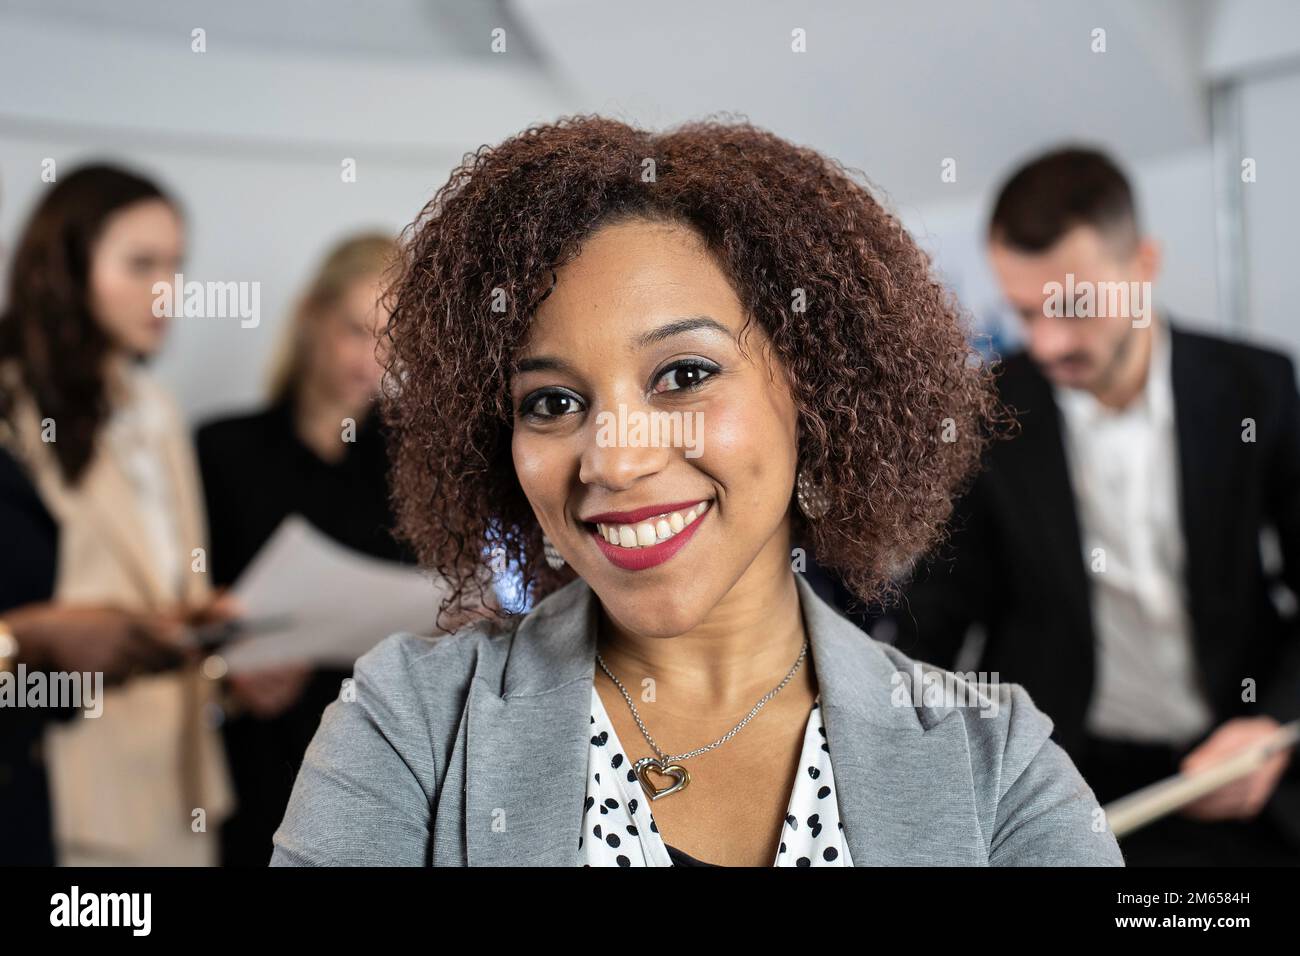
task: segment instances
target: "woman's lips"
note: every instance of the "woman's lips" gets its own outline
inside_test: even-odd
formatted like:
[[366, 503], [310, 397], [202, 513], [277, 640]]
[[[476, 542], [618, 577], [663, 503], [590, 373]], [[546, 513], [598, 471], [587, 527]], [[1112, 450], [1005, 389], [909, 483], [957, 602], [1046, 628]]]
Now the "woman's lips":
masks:
[[[687, 544], [710, 509], [711, 502], [705, 501], [683, 506], [655, 506], [630, 512], [608, 513], [592, 517], [603, 520], [593, 523], [592, 534], [602, 553], [616, 566], [625, 570], [643, 570], [666, 562]], [[603, 519], [615, 517], [624, 519], [617, 523], [606, 523]], [[629, 522], [634, 516], [639, 519], [634, 523]]]

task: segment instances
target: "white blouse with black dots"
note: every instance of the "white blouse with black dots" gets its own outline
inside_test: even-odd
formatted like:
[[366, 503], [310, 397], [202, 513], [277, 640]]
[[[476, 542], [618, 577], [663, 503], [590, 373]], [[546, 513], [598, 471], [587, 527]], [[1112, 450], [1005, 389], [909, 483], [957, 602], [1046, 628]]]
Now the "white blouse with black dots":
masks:
[[[599, 694], [593, 686], [591, 724], [586, 791], [579, 845], [585, 866], [675, 866], [652, 816], [650, 806], [604, 708]], [[813, 704], [805, 731], [799, 770], [791, 795], [774, 866], [853, 866], [839, 817], [831, 764], [818, 698]]]

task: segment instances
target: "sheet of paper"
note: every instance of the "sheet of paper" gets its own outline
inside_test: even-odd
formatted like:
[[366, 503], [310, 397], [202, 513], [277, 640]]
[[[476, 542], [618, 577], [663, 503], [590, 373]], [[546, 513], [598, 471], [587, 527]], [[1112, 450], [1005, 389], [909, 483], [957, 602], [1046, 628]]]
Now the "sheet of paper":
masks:
[[258, 630], [229, 644], [220, 651], [231, 674], [293, 662], [346, 668], [387, 635], [402, 631], [424, 634], [434, 634], [439, 603], [446, 592], [446, 585], [411, 567], [368, 557], [336, 543], [296, 514], [286, 519], [237, 581], [232, 592]]
[[1116, 837], [1121, 837], [1136, 830], [1253, 771], [1273, 755], [1296, 744], [1300, 739], [1300, 720], [1283, 726], [1258, 744], [1194, 774], [1177, 774], [1114, 801], [1104, 808], [1109, 827]]

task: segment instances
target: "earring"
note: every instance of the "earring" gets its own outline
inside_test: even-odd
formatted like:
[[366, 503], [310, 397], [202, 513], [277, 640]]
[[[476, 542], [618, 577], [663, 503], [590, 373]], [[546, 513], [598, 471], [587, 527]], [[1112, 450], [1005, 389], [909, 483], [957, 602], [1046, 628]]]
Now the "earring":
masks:
[[554, 570], [559, 570], [565, 566], [566, 562], [564, 558], [544, 533], [543, 538], [544, 554], [547, 564]]
[[809, 520], [817, 520], [825, 516], [830, 504], [829, 499], [823, 489], [809, 478], [804, 469], [800, 467], [796, 482], [796, 499], [800, 509]]

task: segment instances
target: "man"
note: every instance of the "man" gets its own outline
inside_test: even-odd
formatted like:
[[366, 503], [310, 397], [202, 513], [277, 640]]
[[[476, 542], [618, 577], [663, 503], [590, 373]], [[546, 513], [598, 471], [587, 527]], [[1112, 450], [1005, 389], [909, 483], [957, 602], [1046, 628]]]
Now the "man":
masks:
[[[999, 393], [1020, 423], [1014, 438], [994, 443], [982, 474], [957, 508], [950, 542], [916, 572], [896, 615], [901, 650], [951, 668], [973, 625], [985, 636], [976, 668], [1022, 684], [1056, 724], [1054, 736], [1071, 755], [1103, 804], [1172, 773], [1204, 768], [1300, 716], [1300, 632], [1278, 611], [1261, 551], [1261, 532], [1269, 529], [1280, 549], [1280, 581], [1300, 594], [1300, 405], [1291, 361], [1265, 349], [1187, 331], [1151, 307], [1150, 290], [1161, 266], [1158, 246], [1141, 233], [1129, 183], [1108, 157], [1094, 151], [1066, 148], [1030, 162], [1007, 182], [997, 199], [989, 230], [989, 252], [999, 283], [1024, 321], [1025, 350], [1001, 363]], [[1129, 864], [1300, 863], [1300, 762], [1282, 752], [1254, 772], [1120, 842]]]

